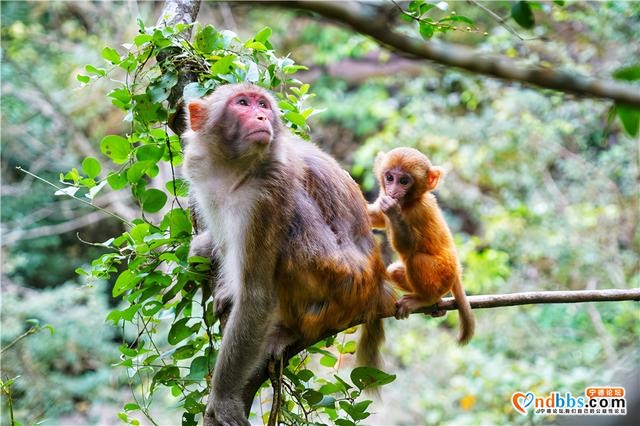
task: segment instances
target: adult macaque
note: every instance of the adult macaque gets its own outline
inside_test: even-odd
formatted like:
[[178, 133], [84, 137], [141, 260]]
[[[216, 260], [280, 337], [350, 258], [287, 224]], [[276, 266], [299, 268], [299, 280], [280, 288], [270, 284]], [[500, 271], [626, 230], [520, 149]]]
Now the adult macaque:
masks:
[[392, 245], [402, 260], [391, 264], [387, 270], [391, 280], [407, 293], [398, 300], [396, 316], [399, 319], [405, 318], [412, 312], [419, 308], [433, 305], [439, 302], [442, 296], [451, 290], [458, 306], [461, 326], [459, 338], [460, 344], [466, 344], [473, 336], [475, 324], [473, 314], [461, 283], [461, 268], [452, 236], [434, 196], [429, 192], [436, 188], [444, 172], [442, 168], [432, 165], [428, 158], [417, 150], [410, 148], [396, 148], [387, 153], [379, 153], [375, 160], [374, 169], [380, 188], [379, 199], [367, 208], [374, 228], [386, 228]]
[[376, 317], [395, 313], [395, 297], [384, 281], [386, 271], [371, 232], [364, 199], [357, 185], [332, 158], [313, 145], [292, 135], [281, 122], [275, 99], [266, 91], [252, 84], [224, 85], [204, 99], [191, 101], [187, 106], [188, 129], [183, 136], [187, 143], [185, 150], [185, 173], [190, 181], [200, 223], [207, 231], [192, 242], [198, 253], [210, 244], [219, 256], [220, 278], [215, 298], [218, 306], [231, 302], [231, 309], [217, 359], [204, 424], [248, 425], [241, 396], [250, 376], [266, 356], [278, 357], [287, 345], [296, 340], [311, 343], [330, 330], [340, 330], [357, 320], [366, 321], [358, 351], [359, 359], [365, 363], [376, 365], [379, 344], [383, 338], [382, 323]]

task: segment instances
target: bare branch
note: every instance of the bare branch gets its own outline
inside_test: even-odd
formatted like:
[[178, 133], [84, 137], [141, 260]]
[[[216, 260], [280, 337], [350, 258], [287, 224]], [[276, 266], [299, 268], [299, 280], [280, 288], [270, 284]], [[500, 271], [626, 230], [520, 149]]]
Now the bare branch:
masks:
[[386, 16], [371, 4], [350, 1], [346, 2], [326, 1], [292, 1], [290, 2], [263, 2], [262, 5], [274, 5], [311, 11], [320, 15], [351, 27], [355, 30], [371, 37], [387, 47], [400, 53], [423, 59], [431, 60], [447, 66], [457, 67], [465, 70], [506, 80], [531, 84], [543, 88], [597, 98], [610, 99], [618, 103], [640, 107], [640, 87], [607, 80], [601, 80], [578, 74], [577, 72], [566, 72], [549, 69], [533, 68], [522, 68], [513, 60], [502, 56], [490, 55], [464, 46], [436, 41], [426, 41], [395, 32]]
[[46, 225], [34, 228], [26, 229], [19, 229], [4, 235], [0, 244], [3, 246], [11, 245], [20, 240], [33, 239], [47, 236], [60, 235], [94, 224], [109, 217], [100, 211], [95, 211], [88, 214], [73, 219], [68, 221], [52, 225]]
[[[636, 301], [640, 301], [640, 288], [635, 289], [618, 289], [596, 290], [562, 291], [527, 292], [507, 294], [472, 296], [467, 297], [472, 309], [480, 309], [533, 304], [583, 303], [586, 302], [598, 302], [632, 300]], [[442, 304], [437, 307], [437, 309], [448, 310], [456, 310], [457, 306], [452, 298], [444, 298]], [[418, 312], [427, 313], [436, 310], [436, 307], [430, 307]]]
[[313, 67], [306, 71], [297, 72], [297, 78], [302, 81], [311, 82], [321, 76], [330, 76], [339, 78], [351, 84], [360, 84], [368, 79], [385, 76], [402, 74], [410, 76], [417, 75], [424, 70], [425, 66], [423, 62], [413, 59], [405, 58], [395, 54], [385, 55], [390, 57], [383, 60], [383, 51], [376, 51], [359, 58], [349, 58], [328, 64], [325, 66]]
[[[576, 303], [622, 301], [640, 301], [640, 288], [628, 289], [587, 290], [575, 291], [551, 291], [473, 296], [468, 297], [472, 309], [479, 309], [538, 304]], [[269, 378], [266, 360], [251, 378], [243, 394], [243, 402], [248, 413], [255, 395], [262, 384]], [[429, 313], [436, 310], [456, 310], [457, 306], [453, 298], [444, 298], [440, 305], [429, 307], [413, 313], [416, 314]], [[297, 342], [287, 348], [284, 357], [285, 366], [288, 360], [309, 346], [299, 342]], [[344, 330], [331, 330], [318, 340], [322, 340]], [[354, 321], [347, 329], [362, 323], [360, 321]]]
[[[166, 0], [156, 25], [159, 26], [163, 25], [172, 26], [179, 23], [190, 24], [195, 22], [200, 8], [200, 0]], [[188, 39], [191, 34], [191, 30], [188, 30], [185, 35]]]

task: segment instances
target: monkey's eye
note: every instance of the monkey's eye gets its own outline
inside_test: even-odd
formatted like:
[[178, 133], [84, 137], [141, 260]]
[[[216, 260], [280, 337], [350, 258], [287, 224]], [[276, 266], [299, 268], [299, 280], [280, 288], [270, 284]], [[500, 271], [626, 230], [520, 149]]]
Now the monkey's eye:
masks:
[[262, 108], [267, 108], [267, 105], [265, 101], [263, 100], [259, 100], [258, 105]]
[[409, 179], [406, 177], [402, 177], [399, 179], [399, 183], [404, 186], [408, 184], [409, 183]]
[[248, 106], [248, 101], [246, 99], [242, 98], [240, 99], [239, 99], [237, 103], [240, 105], [244, 106]]
[[393, 182], [393, 176], [391, 174], [387, 174], [389, 175], [386, 175], [386, 178], [387, 182]]

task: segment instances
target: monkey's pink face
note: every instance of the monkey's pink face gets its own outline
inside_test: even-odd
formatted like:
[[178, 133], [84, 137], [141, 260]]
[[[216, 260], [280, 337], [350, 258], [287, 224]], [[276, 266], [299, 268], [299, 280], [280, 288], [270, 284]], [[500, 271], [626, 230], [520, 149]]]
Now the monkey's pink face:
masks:
[[268, 99], [258, 93], [247, 92], [249, 93], [241, 93], [231, 98], [227, 104], [227, 112], [236, 120], [232, 120], [237, 124], [234, 129], [237, 133], [237, 140], [261, 144], [269, 144], [274, 136], [274, 124], [275, 115]]
[[413, 180], [410, 174], [394, 169], [385, 171], [383, 176], [384, 182], [385, 193], [389, 196], [397, 200], [402, 200], [406, 195], [413, 184]]

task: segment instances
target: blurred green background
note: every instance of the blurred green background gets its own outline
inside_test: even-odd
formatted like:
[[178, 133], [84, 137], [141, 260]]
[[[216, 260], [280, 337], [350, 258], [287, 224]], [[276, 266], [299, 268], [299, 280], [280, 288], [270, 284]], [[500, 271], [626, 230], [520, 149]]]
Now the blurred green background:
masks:
[[[281, 56], [289, 52], [296, 62], [310, 67], [297, 78], [311, 85], [313, 107], [326, 110], [311, 119], [312, 139], [338, 159], [361, 184], [370, 201], [377, 195], [370, 164], [376, 152], [398, 146], [415, 146], [449, 171], [437, 195], [457, 242], [465, 269], [464, 282], [469, 295], [527, 291], [623, 288], [640, 287], [639, 139], [624, 132], [610, 101], [579, 98], [460, 71], [424, 61], [410, 61], [389, 53], [364, 36], [304, 13], [255, 5], [204, 3], [198, 20], [247, 36], [267, 25], [274, 29], [271, 40]], [[118, 424], [116, 414], [131, 397], [125, 372], [113, 367], [124, 332], [104, 322], [109, 311], [118, 303], [110, 297], [110, 283], [84, 284], [73, 271], [102, 253], [83, 241], [100, 242], [117, 233], [121, 225], [102, 213], [54, 193], [53, 189], [15, 169], [20, 166], [53, 182], [87, 156], [100, 157], [98, 143], [105, 134], [126, 132], [122, 116], [104, 96], [114, 85], [104, 79], [83, 88], [75, 78], [88, 63], [105, 65], [99, 54], [103, 47], [129, 42], [137, 32], [136, 16], [153, 25], [161, 11], [161, 2], [2, 2], [2, 186], [2, 348], [2, 381], [16, 378], [10, 389], [15, 418], [23, 424]], [[545, 395], [552, 391], [582, 393], [588, 385], [639, 384], [640, 316], [635, 301], [597, 304], [524, 306], [477, 311], [477, 335], [467, 348], [456, 347], [456, 313], [441, 320], [415, 315], [405, 322], [387, 321], [386, 369], [399, 377], [387, 387], [367, 424], [500, 424], [557, 423], [554, 417], [523, 418], [511, 408], [510, 395], [519, 390]], [[615, 70], [640, 61], [640, 5], [633, 2], [571, 3], [559, 8], [544, 1], [536, 12], [537, 26], [525, 35], [545, 37], [523, 42], [477, 6], [451, 1], [448, 7], [475, 20], [480, 32], [452, 31], [439, 38], [519, 60], [521, 64], [568, 70], [608, 80]], [[126, 193], [112, 193], [97, 198], [95, 203], [128, 218], [136, 213]], [[169, 399], [156, 407], [167, 424], [180, 423]], [[510, 2], [488, 2], [497, 13], [510, 9]], [[3, 393], [2, 424], [8, 424], [8, 397]], [[5, 347], [32, 328], [36, 332]]]

